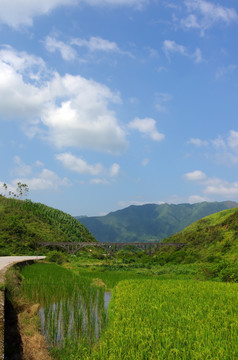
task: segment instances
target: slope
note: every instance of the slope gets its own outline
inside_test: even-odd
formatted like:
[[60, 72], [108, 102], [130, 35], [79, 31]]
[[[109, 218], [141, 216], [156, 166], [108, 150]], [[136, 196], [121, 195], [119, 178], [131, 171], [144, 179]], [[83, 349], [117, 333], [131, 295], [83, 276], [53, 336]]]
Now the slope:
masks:
[[227, 201], [225, 202], [203, 202], [195, 204], [163, 204], [159, 205], [153, 204], [148, 204], [140, 206], [131, 206], [118, 211], [109, 213], [108, 215], [96, 217], [77, 217], [92, 233], [99, 242], [128, 242], [159, 241], [167, 237], [180, 231], [184, 228], [197, 220], [209, 215], [220, 211], [238, 206], [238, 203]]
[[178, 263], [182, 262], [186, 263], [193, 262], [205, 262], [203, 261], [214, 262], [224, 260], [233, 261], [237, 261], [238, 257], [238, 208], [225, 210], [204, 218], [194, 223], [175, 235], [173, 235], [168, 238], [163, 240], [163, 242], [186, 243], [187, 245], [181, 249], [172, 248], [172, 247], [159, 250], [160, 258], [167, 262], [171, 262]]
[[93, 242], [95, 239], [85, 226], [79, 222], [73, 217], [59, 210], [54, 209], [40, 203], [34, 203], [28, 200], [25, 201], [7, 198], [0, 196], [0, 255], [21, 254], [29, 254], [33, 253], [37, 246], [37, 242]]

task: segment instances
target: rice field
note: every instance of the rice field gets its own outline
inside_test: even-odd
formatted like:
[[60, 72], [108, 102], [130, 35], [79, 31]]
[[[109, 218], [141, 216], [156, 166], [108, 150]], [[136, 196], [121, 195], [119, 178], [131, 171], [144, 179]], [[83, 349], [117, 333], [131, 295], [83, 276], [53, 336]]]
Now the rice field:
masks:
[[[22, 273], [23, 277], [22, 286], [23, 291], [28, 298], [41, 304], [42, 329], [50, 345], [53, 358], [69, 360], [166, 360], [238, 360], [238, 284], [211, 282], [203, 282], [191, 280], [164, 280], [137, 275], [128, 280], [129, 275], [125, 271], [124, 279], [122, 273], [115, 277], [114, 286], [108, 316], [104, 307], [104, 290], [91, 285], [93, 278], [92, 271], [83, 269], [81, 278], [70, 271], [59, 266], [48, 264], [37, 264], [23, 269]], [[104, 273], [103, 282], [113, 285], [112, 274]], [[109, 323], [105, 327], [107, 315]], [[100, 272], [94, 272], [97, 278]]]
[[236, 284], [189, 281], [161, 280], [133, 280], [119, 283], [114, 292], [110, 310], [111, 319], [105, 334], [95, 349], [91, 359], [106, 359], [110, 360], [119, 359], [138, 360], [156, 359], [172, 360], [180, 359], [193, 360], [215, 359], [227, 360], [238, 359], [238, 288]]
[[56, 359], [67, 359], [71, 352], [81, 353], [82, 349], [85, 354], [90, 350], [95, 341], [99, 338], [107, 320], [107, 311], [105, 307], [106, 299], [109, 294], [97, 286], [91, 286], [90, 280], [75, 275], [70, 271], [56, 265], [50, 264], [36, 264], [31, 266], [25, 267], [22, 271], [22, 292], [28, 299], [41, 305], [39, 313], [41, 321], [41, 328], [50, 349]]

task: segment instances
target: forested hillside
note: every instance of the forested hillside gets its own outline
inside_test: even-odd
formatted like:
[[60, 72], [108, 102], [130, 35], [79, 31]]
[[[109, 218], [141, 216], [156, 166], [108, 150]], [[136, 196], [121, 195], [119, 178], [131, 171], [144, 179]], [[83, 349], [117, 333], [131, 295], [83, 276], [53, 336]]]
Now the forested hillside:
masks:
[[36, 250], [38, 242], [93, 242], [95, 239], [85, 226], [78, 221], [73, 217], [63, 212], [39, 203], [35, 203], [28, 200], [20, 200], [7, 198], [3, 196], [0, 196], [0, 255], [25, 254]]
[[204, 202], [193, 204], [163, 204], [159, 205], [153, 204], [148, 204], [140, 206], [131, 206], [115, 212], [110, 213], [106, 216], [94, 217], [78, 217], [79, 221], [83, 223], [92, 233], [99, 242], [125, 242], [148, 241], [156, 241], [164, 239], [173, 234], [175, 234], [194, 222], [204, 217], [217, 212], [227, 209], [238, 207], [238, 203], [229, 201], [223, 202]]
[[225, 210], [202, 219], [189, 226], [179, 233], [163, 240], [166, 242], [184, 243], [188, 244], [181, 249], [169, 248], [167, 247], [158, 251], [161, 261], [181, 263], [196, 262], [212, 262], [229, 261], [237, 263], [238, 255], [238, 208]]

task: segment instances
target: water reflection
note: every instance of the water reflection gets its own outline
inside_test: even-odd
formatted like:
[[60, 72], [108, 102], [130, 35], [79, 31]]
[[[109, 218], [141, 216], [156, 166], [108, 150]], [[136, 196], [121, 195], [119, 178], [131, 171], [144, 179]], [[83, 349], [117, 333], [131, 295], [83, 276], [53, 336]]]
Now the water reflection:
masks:
[[85, 338], [92, 343], [99, 338], [107, 321], [107, 315], [108, 305], [112, 294], [101, 289], [91, 287], [90, 293], [83, 294], [78, 291], [74, 293], [72, 297], [67, 299], [63, 298], [57, 302], [41, 307], [39, 312], [40, 314], [42, 331], [50, 347], [61, 346], [72, 340], [80, 341]]

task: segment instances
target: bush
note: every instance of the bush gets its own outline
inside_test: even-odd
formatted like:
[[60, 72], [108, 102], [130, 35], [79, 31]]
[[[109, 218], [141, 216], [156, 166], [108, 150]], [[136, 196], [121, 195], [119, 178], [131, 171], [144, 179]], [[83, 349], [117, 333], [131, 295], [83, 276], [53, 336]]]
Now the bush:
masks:
[[67, 261], [67, 257], [64, 253], [54, 250], [56, 251], [52, 251], [49, 253], [48, 254], [46, 258], [47, 261], [59, 264], [60, 265]]

